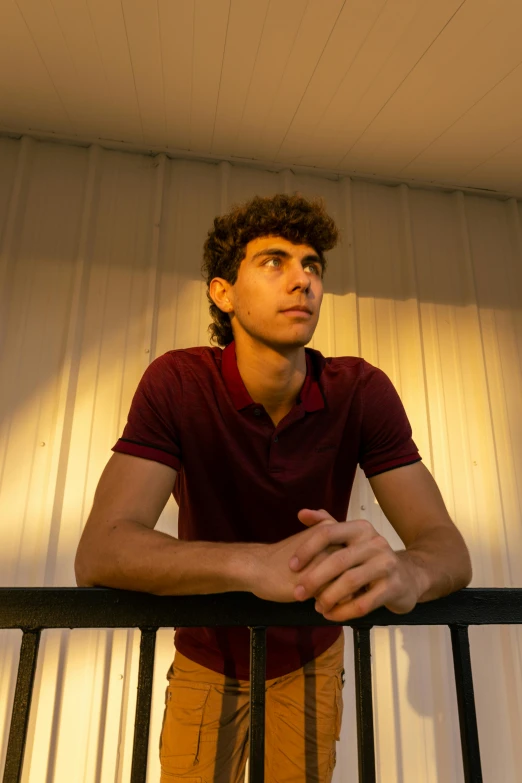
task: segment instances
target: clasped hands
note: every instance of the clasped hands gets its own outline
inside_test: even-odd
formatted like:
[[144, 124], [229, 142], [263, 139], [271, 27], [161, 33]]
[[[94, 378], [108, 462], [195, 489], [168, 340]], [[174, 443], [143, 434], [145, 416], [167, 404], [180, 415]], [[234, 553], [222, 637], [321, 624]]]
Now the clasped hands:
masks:
[[[382, 606], [398, 614], [407, 613], [413, 609], [419, 597], [418, 585], [415, 576], [415, 567], [408, 559], [393, 551], [385, 538], [378, 533], [368, 520], [361, 519], [337, 522], [323, 509], [317, 510], [303, 509], [298, 512], [298, 519], [308, 527], [315, 527], [314, 534], [308, 537], [298, 547], [288, 563], [289, 568], [296, 573], [304, 571], [302, 578], [294, 590], [294, 599], [301, 601], [316, 597], [315, 609], [327, 619], [339, 622], [361, 617]], [[317, 562], [313, 568], [305, 569], [315, 558]]]

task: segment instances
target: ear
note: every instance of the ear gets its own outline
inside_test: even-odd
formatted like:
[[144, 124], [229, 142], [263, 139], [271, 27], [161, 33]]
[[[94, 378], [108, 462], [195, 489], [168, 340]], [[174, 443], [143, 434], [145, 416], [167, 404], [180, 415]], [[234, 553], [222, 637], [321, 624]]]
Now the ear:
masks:
[[223, 278], [215, 277], [209, 282], [209, 293], [215, 305], [224, 313], [229, 313], [233, 311], [232, 304], [228, 296], [229, 288], [230, 284]]
[[337, 522], [326, 510], [322, 509], [317, 510], [309, 509], [301, 509], [298, 513], [298, 519], [307, 527], [324, 524], [336, 524]]

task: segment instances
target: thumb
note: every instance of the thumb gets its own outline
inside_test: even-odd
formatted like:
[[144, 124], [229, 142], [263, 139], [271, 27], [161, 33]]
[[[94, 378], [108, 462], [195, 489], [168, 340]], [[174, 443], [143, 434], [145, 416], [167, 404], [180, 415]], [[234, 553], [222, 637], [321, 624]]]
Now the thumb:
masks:
[[324, 509], [315, 510], [311, 509], [301, 509], [298, 513], [298, 518], [301, 522], [303, 524], [308, 527], [325, 525], [330, 524], [336, 524], [336, 520]]

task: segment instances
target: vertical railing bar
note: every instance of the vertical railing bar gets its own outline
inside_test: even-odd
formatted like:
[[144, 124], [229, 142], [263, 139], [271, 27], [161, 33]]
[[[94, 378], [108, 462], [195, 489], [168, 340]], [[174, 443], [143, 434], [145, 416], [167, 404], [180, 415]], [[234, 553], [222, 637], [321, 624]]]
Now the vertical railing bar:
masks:
[[266, 627], [251, 627], [250, 648], [250, 725], [249, 740], [250, 744], [249, 753], [249, 783], [264, 783], [265, 730], [265, 702], [266, 680]]
[[370, 628], [353, 628], [355, 681], [357, 732], [359, 783], [375, 783], [376, 779], [373, 716], [371, 658]]
[[152, 693], [154, 660], [157, 629], [147, 629], [141, 628], [141, 632], [136, 711], [135, 719], [131, 776], [131, 783], [145, 783], [146, 779]]
[[465, 783], [482, 783], [482, 774], [479, 741], [476, 714], [469, 642], [468, 626], [452, 625], [450, 627], [452, 646], [456, 688], [464, 774]]
[[20, 783], [21, 777], [27, 736], [27, 732], [40, 640], [41, 630], [37, 629], [23, 632], [22, 642], [14, 698], [11, 721], [3, 779], [3, 783]]

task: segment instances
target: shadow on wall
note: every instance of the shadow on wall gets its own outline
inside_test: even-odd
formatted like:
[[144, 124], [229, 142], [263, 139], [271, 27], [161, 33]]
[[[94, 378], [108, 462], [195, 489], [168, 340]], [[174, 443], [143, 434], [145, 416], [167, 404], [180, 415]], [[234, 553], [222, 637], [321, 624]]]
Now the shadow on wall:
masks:
[[[135, 366], [145, 366], [145, 349], [153, 356], [173, 348], [207, 344], [208, 306], [200, 273], [203, 243], [215, 217], [235, 203], [259, 195], [298, 190], [310, 198], [321, 193], [341, 232], [340, 244], [329, 253], [324, 292], [339, 297], [355, 292], [358, 297], [397, 302], [410, 300], [428, 304], [509, 311], [514, 315], [522, 311], [522, 250], [517, 202], [389, 186], [346, 180], [337, 181], [254, 170], [239, 166], [168, 160], [161, 166], [159, 159], [141, 155], [40, 143], [31, 144], [24, 158], [21, 142], [0, 138], [0, 165], [6, 170], [0, 178], [0, 242], [5, 253], [4, 304], [0, 318], [3, 345], [0, 369], [12, 382], [0, 392], [0, 415], [6, 419], [42, 386], [56, 385], [64, 370], [71, 373], [69, 395], [76, 396], [75, 385], [85, 357], [92, 354], [133, 375], [133, 389], [140, 375]], [[16, 165], [23, 168], [22, 189], [15, 199]], [[107, 356], [104, 345], [113, 344], [114, 356]], [[8, 216], [9, 196], [17, 202]], [[221, 194], [226, 183], [226, 203]]]
[[[514, 202], [345, 181], [338, 182], [196, 162], [167, 161], [163, 169], [154, 157], [42, 144], [33, 145], [26, 160], [20, 195], [9, 223], [7, 190], [13, 199], [16, 164], [0, 172], [0, 245], [7, 258], [1, 326], [0, 377], [10, 380], [0, 386], [0, 465], [3, 470], [0, 505], [1, 517], [12, 521], [0, 561], [0, 572], [13, 574], [9, 584], [73, 584], [72, 565], [81, 527], [89, 512], [84, 500], [95, 487], [111, 447], [121, 432], [129, 403], [148, 358], [173, 348], [207, 344], [208, 306], [199, 272], [204, 239], [215, 215], [254, 195], [297, 190], [308, 196], [324, 194], [328, 210], [341, 229], [341, 244], [329, 254], [324, 292], [339, 297], [349, 294], [393, 304], [409, 300], [435, 306], [435, 319], [449, 307], [478, 307], [476, 329], [482, 312], [492, 309], [508, 323], [515, 346], [522, 333], [522, 276], [518, 208]], [[431, 702], [419, 683], [426, 672], [418, 657], [419, 629], [404, 630], [404, 650], [410, 658], [407, 680], [408, 701], [417, 714], [432, 719], [441, 737], [448, 736], [441, 710], [447, 696], [439, 689]], [[437, 630], [431, 629], [423, 642], [434, 666]], [[47, 566], [42, 580], [41, 542], [45, 539]], [[397, 327], [418, 332], [417, 321]], [[12, 145], [13, 154], [18, 156], [20, 142], [1, 140]], [[226, 183], [226, 205], [220, 198]]]

